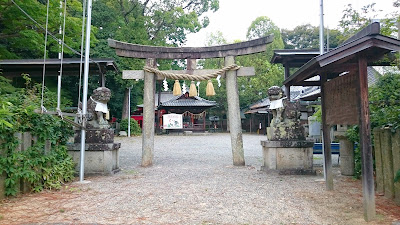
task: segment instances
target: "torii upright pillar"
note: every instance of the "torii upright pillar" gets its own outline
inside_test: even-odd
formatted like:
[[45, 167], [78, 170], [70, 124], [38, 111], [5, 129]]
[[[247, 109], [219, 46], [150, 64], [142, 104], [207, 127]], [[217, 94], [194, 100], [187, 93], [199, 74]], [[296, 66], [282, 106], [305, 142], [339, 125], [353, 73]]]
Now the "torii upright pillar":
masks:
[[[109, 46], [116, 49], [116, 55], [133, 58], [147, 58], [146, 65], [149, 67], [155, 67], [156, 63], [156, 59], [188, 59], [189, 63], [196, 59], [219, 58], [225, 57], [225, 67], [235, 63], [234, 56], [247, 55], [266, 51], [266, 45], [273, 42], [273, 36], [268, 36], [262, 38], [245, 42], [219, 46], [203, 47], [186, 47], [180, 48], [148, 46], [138, 45], [116, 41], [109, 39]], [[245, 165], [241, 122], [238, 90], [237, 81], [237, 76], [255, 76], [254, 67], [243, 67], [237, 70], [229, 71], [224, 74], [221, 74], [222, 78], [226, 78], [229, 122], [233, 157], [233, 163], [236, 167]], [[142, 162], [142, 166], [151, 166], [153, 162], [154, 142], [154, 91], [155, 79], [160, 80], [164, 79], [164, 77], [140, 70], [130, 71], [123, 71], [123, 79], [144, 79], [144, 94], [143, 127]], [[195, 70], [189, 67], [187, 71], [162, 71], [168, 73], [202, 75], [214, 73], [218, 70]]]
[[[226, 71], [226, 86], [228, 107], [229, 121], [231, 139], [231, 143], [233, 159], [233, 165], [238, 166], [244, 166], [245, 164], [243, 145], [242, 130], [240, 112], [239, 98], [237, 82], [237, 71]], [[233, 56], [227, 56], [224, 63], [226, 67], [227, 66], [235, 64], [235, 60]]]
[[[154, 134], [155, 126], [154, 128], [155, 120], [155, 75], [149, 72], [145, 72], [144, 79], [144, 86], [143, 103], [144, 101], [143, 110], [143, 114], [142, 137], [142, 160], [141, 165], [144, 167], [151, 166], [153, 162], [154, 154]], [[152, 58], [146, 59], [146, 66], [151, 67], [156, 67], [156, 59]]]

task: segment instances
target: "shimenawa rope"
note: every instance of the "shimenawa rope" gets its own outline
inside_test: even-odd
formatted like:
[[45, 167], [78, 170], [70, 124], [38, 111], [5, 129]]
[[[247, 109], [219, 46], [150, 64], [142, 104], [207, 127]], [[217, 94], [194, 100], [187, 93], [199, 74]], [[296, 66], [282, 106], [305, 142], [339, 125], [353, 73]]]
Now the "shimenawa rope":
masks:
[[143, 69], [144, 71], [152, 73], [168, 78], [168, 79], [181, 80], [201, 81], [208, 80], [215, 78], [219, 75], [220, 75], [227, 71], [232, 70], [237, 70], [241, 67], [235, 64], [231, 65], [227, 66], [213, 73], [202, 75], [181, 74], [177, 74], [164, 72], [159, 70], [158, 69], [146, 66]]

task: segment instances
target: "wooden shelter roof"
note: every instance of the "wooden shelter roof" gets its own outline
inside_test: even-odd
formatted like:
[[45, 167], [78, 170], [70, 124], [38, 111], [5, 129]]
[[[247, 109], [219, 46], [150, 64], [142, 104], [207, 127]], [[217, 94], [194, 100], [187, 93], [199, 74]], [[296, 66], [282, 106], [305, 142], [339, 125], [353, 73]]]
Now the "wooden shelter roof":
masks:
[[[42, 76], [43, 66], [43, 59], [13, 59], [11, 60], [0, 60], [0, 70], [3, 76], [8, 77], [14, 77], [19, 76], [23, 73], [27, 73], [31, 76]], [[118, 71], [117, 67], [113, 59], [101, 58], [97, 59], [92, 59], [89, 64], [89, 74], [94, 75], [101, 74], [108, 70]], [[79, 75], [79, 68], [81, 63], [80, 58], [63, 58], [63, 75]], [[59, 73], [61, 63], [61, 59], [46, 59], [46, 76], [57, 76]], [[83, 61], [82, 66], [83, 70], [84, 63]]]
[[279, 63], [285, 65], [290, 65], [290, 67], [300, 67], [306, 63], [313, 58], [319, 55], [320, 54], [319, 50], [315, 49], [284, 49], [280, 50], [274, 50], [274, 54], [271, 60], [271, 63]]
[[391, 52], [400, 50], [400, 40], [385, 36], [379, 34], [379, 23], [373, 23], [365, 30], [363, 32], [356, 35], [344, 44], [322, 55], [313, 58], [297, 70], [294, 74], [287, 78], [284, 82], [285, 85], [294, 86], [320, 86], [320, 81], [308, 81], [306, 80], [318, 75], [323, 72], [328, 74], [328, 80], [337, 77], [341, 74], [358, 68], [357, 57], [361, 55], [366, 56], [368, 63], [376, 62], [386, 54]]

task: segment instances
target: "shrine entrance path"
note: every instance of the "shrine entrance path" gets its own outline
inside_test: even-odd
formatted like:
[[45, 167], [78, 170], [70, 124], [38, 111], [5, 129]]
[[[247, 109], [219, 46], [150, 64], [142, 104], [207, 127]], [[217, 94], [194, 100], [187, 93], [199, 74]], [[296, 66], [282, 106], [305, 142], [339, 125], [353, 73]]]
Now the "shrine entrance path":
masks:
[[[326, 192], [322, 175], [314, 176], [281, 176], [274, 172], [264, 172], [259, 170], [262, 162], [262, 155], [260, 141], [267, 137], [259, 135], [243, 135], [246, 165], [242, 167], [232, 166], [232, 158], [229, 134], [213, 134], [206, 136], [155, 136], [154, 166], [147, 168], [140, 167], [141, 157], [141, 137], [123, 138], [116, 138], [116, 142], [121, 142], [120, 161], [122, 171], [112, 176], [85, 177], [91, 182], [87, 184], [69, 183], [61, 190], [30, 194], [3, 201], [0, 206], [0, 224], [179, 224], [367, 224], [363, 218], [361, 187], [360, 181], [340, 176], [336, 167], [334, 171], [335, 191]], [[400, 209], [378, 195], [377, 202], [378, 219], [368, 224], [389, 224], [400, 219]]]

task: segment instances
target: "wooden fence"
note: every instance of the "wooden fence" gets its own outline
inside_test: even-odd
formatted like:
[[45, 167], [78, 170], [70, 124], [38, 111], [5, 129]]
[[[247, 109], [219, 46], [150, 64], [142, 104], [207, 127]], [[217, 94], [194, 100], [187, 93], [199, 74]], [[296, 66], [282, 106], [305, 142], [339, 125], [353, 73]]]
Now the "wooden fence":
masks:
[[376, 167], [376, 192], [379, 194], [384, 194], [385, 197], [389, 198], [394, 199], [397, 205], [400, 205], [400, 182], [395, 183], [394, 180], [397, 171], [400, 170], [400, 132], [398, 129], [396, 133], [392, 133], [390, 129], [377, 129], [377, 128], [373, 130], [374, 136], [375, 163]]
[[[18, 145], [16, 150], [19, 151], [25, 151], [35, 143], [37, 142], [37, 138], [36, 136], [32, 136], [30, 132], [25, 132], [23, 133], [16, 133], [15, 135], [19, 140], [19, 145]], [[26, 193], [31, 191], [31, 187], [30, 183], [24, 180], [19, 180], [21, 181], [17, 184], [20, 193]], [[7, 176], [7, 174], [3, 172], [0, 176], [0, 199], [1, 199], [5, 197], [5, 180]], [[45, 148], [45, 153], [49, 152], [51, 149], [51, 145], [50, 141], [46, 141]], [[4, 150], [0, 149], [0, 156], [5, 158], [6, 154]]]

